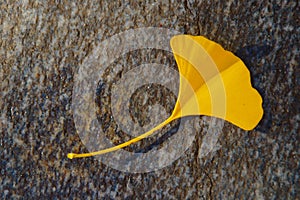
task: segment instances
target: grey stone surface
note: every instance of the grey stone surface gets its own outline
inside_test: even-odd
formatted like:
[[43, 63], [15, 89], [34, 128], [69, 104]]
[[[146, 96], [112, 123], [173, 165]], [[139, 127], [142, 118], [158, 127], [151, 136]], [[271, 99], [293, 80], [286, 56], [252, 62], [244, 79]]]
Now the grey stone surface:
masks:
[[[1, 158], [0, 193], [1, 199], [24, 198], [62, 198], [93, 199], [97, 198], [116, 199], [282, 199], [299, 199], [300, 193], [299, 164], [299, 123], [300, 119], [299, 96], [300, 73], [299, 68], [299, 38], [300, 34], [299, 21], [299, 2], [295, 1], [211, 1], [116, 1], [112, 3], [91, 1], [84, 1], [79, 3], [68, 1], [25, 1], [0, 1], [0, 129], [0, 154]], [[205, 36], [221, 44], [226, 49], [236, 53], [244, 60], [251, 72], [253, 85], [259, 90], [263, 98], [265, 114], [261, 122], [255, 130], [247, 132], [226, 122], [218, 142], [219, 148], [202, 158], [197, 157], [205, 127], [201, 126], [203, 117], [198, 117], [199, 123], [196, 140], [183, 156], [168, 167], [151, 173], [134, 174], [117, 171], [93, 158], [68, 160], [66, 156], [67, 152], [85, 152], [86, 148], [81, 141], [75, 129], [71, 107], [74, 77], [86, 56], [92, 53], [94, 47], [106, 39], [125, 30], [148, 26], [174, 29], [183, 33]], [[153, 52], [156, 60], [161, 59], [161, 54]], [[147, 60], [146, 52], [136, 53]], [[167, 63], [175, 64], [172, 55]], [[135, 54], [124, 56], [129, 59]], [[125, 64], [132, 62], [125, 59]]]

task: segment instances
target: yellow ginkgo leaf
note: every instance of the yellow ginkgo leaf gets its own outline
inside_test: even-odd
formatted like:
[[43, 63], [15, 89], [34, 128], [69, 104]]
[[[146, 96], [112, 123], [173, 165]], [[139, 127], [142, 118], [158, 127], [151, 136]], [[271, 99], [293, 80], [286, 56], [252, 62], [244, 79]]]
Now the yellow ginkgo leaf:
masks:
[[224, 119], [246, 130], [251, 130], [256, 126], [262, 117], [263, 113], [262, 104], [262, 99], [258, 92], [251, 86], [250, 72], [242, 61], [232, 53], [223, 49], [220, 45], [201, 36], [178, 35], [171, 39], [171, 46], [181, 75], [179, 97], [172, 115], [173, 118], [177, 118], [190, 115], [205, 115], [217, 117]]
[[179, 69], [180, 77], [180, 87], [177, 101], [171, 116], [163, 122], [149, 131], [133, 139], [119, 145], [106, 149], [95, 152], [80, 154], [68, 153], [68, 159], [98, 155], [114, 151], [127, 146], [140, 140], [152, 134], [175, 119], [186, 116], [197, 115], [206, 115], [221, 118], [232, 123], [245, 130], [251, 130], [256, 126], [262, 117], [263, 113], [262, 104], [262, 99], [258, 92], [251, 86], [250, 73], [244, 63], [236, 56], [232, 53], [223, 49], [220, 45], [201, 36], [179, 35], [171, 38], [171, 46]]

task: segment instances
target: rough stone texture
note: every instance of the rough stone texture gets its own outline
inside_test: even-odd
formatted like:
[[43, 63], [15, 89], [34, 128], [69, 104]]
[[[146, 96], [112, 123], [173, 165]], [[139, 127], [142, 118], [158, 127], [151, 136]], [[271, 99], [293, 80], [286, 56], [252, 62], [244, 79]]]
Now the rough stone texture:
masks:
[[[159, 2], [145, 1], [117, 1], [113, 3], [90, 1], [78, 3], [67, 1], [48, 1], [0, 1], [0, 99], [0, 154], [1, 158], [0, 195], [1, 199], [21, 198], [66, 198], [149, 199], [298, 199], [300, 195], [299, 126], [300, 117], [299, 98], [300, 83], [299, 56], [300, 32], [299, 5], [298, 1], [233, 1], [163, 1]], [[121, 172], [104, 165], [94, 158], [68, 160], [65, 156], [69, 152], [84, 152], [86, 149], [75, 130], [71, 106], [74, 76], [83, 60], [100, 42], [113, 35], [129, 29], [148, 26], [171, 28], [186, 34], [203, 35], [223, 45], [223, 47], [239, 55], [246, 63], [252, 74], [252, 83], [260, 92], [264, 100], [265, 115], [258, 127], [254, 131], [245, 132], [227, 122], [219, 138], [219, 149], [200, 159], [198, 150], [201, 142], [203, 128], [199, 128], [196, 140], [184, 155], [168, 167], [151, 173], [135, 174]]]

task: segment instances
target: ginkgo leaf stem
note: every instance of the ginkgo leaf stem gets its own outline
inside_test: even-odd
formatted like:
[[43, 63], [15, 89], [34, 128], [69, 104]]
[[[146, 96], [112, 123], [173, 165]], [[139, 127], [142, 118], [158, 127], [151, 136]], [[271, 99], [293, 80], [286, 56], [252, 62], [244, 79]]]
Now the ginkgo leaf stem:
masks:
[[115, 151], [130, 145], [139, 141], [151, 135], [156, 131], [162, 128], [173, 120], [175, 118], [170, 117], [169, 118], [154, 128], [149, 131], [130, 140], [121, 144], [109, 148], [94, 152], [84, 153], [79, 154], [73, 153], [68, 153], [67, 157], [70, 159], [76, 158], [80, 158], [94, 156], [104, 154]]

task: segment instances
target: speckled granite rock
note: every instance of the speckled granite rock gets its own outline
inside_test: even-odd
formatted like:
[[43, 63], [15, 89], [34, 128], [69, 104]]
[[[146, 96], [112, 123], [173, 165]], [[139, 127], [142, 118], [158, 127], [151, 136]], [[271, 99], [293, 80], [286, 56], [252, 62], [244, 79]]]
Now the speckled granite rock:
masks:
[[[300, 117], [299, 94], [300, 87], [299, 48], [300, 40], [299, 5], [298, 1], [265, 1], [261, 3], [254, 1], [197, 1], [168, 2], [136, 1], [108, 3], [89, 1], [79, 4], [64, 1], [60, 4], [25, 0], [12, 3], [0, 2], [0, 9], [0, 131], [0, 152], [1, 158], [0, 195], [1, 199], [21, 198], [70, 198], [142, 199], [298, 199], [300, 195], [299, 126]], [[129, 29], [148, 26], [171, 28], [184, 33], [205, 36], [221, 44], [227, 49], [237, 53], [246, 63], [252, 74], [253, 84], [260, 92], [264, 100], [265, 115], [258, 127], [254, 131], [246, 132], [226, 122], [219, 139], [219, 149], [200, 159], [198, 153], [203, 128], [199, 128], [196, 140], [184, 155], [168, 167], [151, 173], [135, 174], [121, 172], [106, 166], [94, 158], [68, 160], [65, 154], [72, 151], [79, 152], [87, 151], [75, 130], [71, 106], [74, 78], [84, 58], [102, 41], [113, 35]]]

